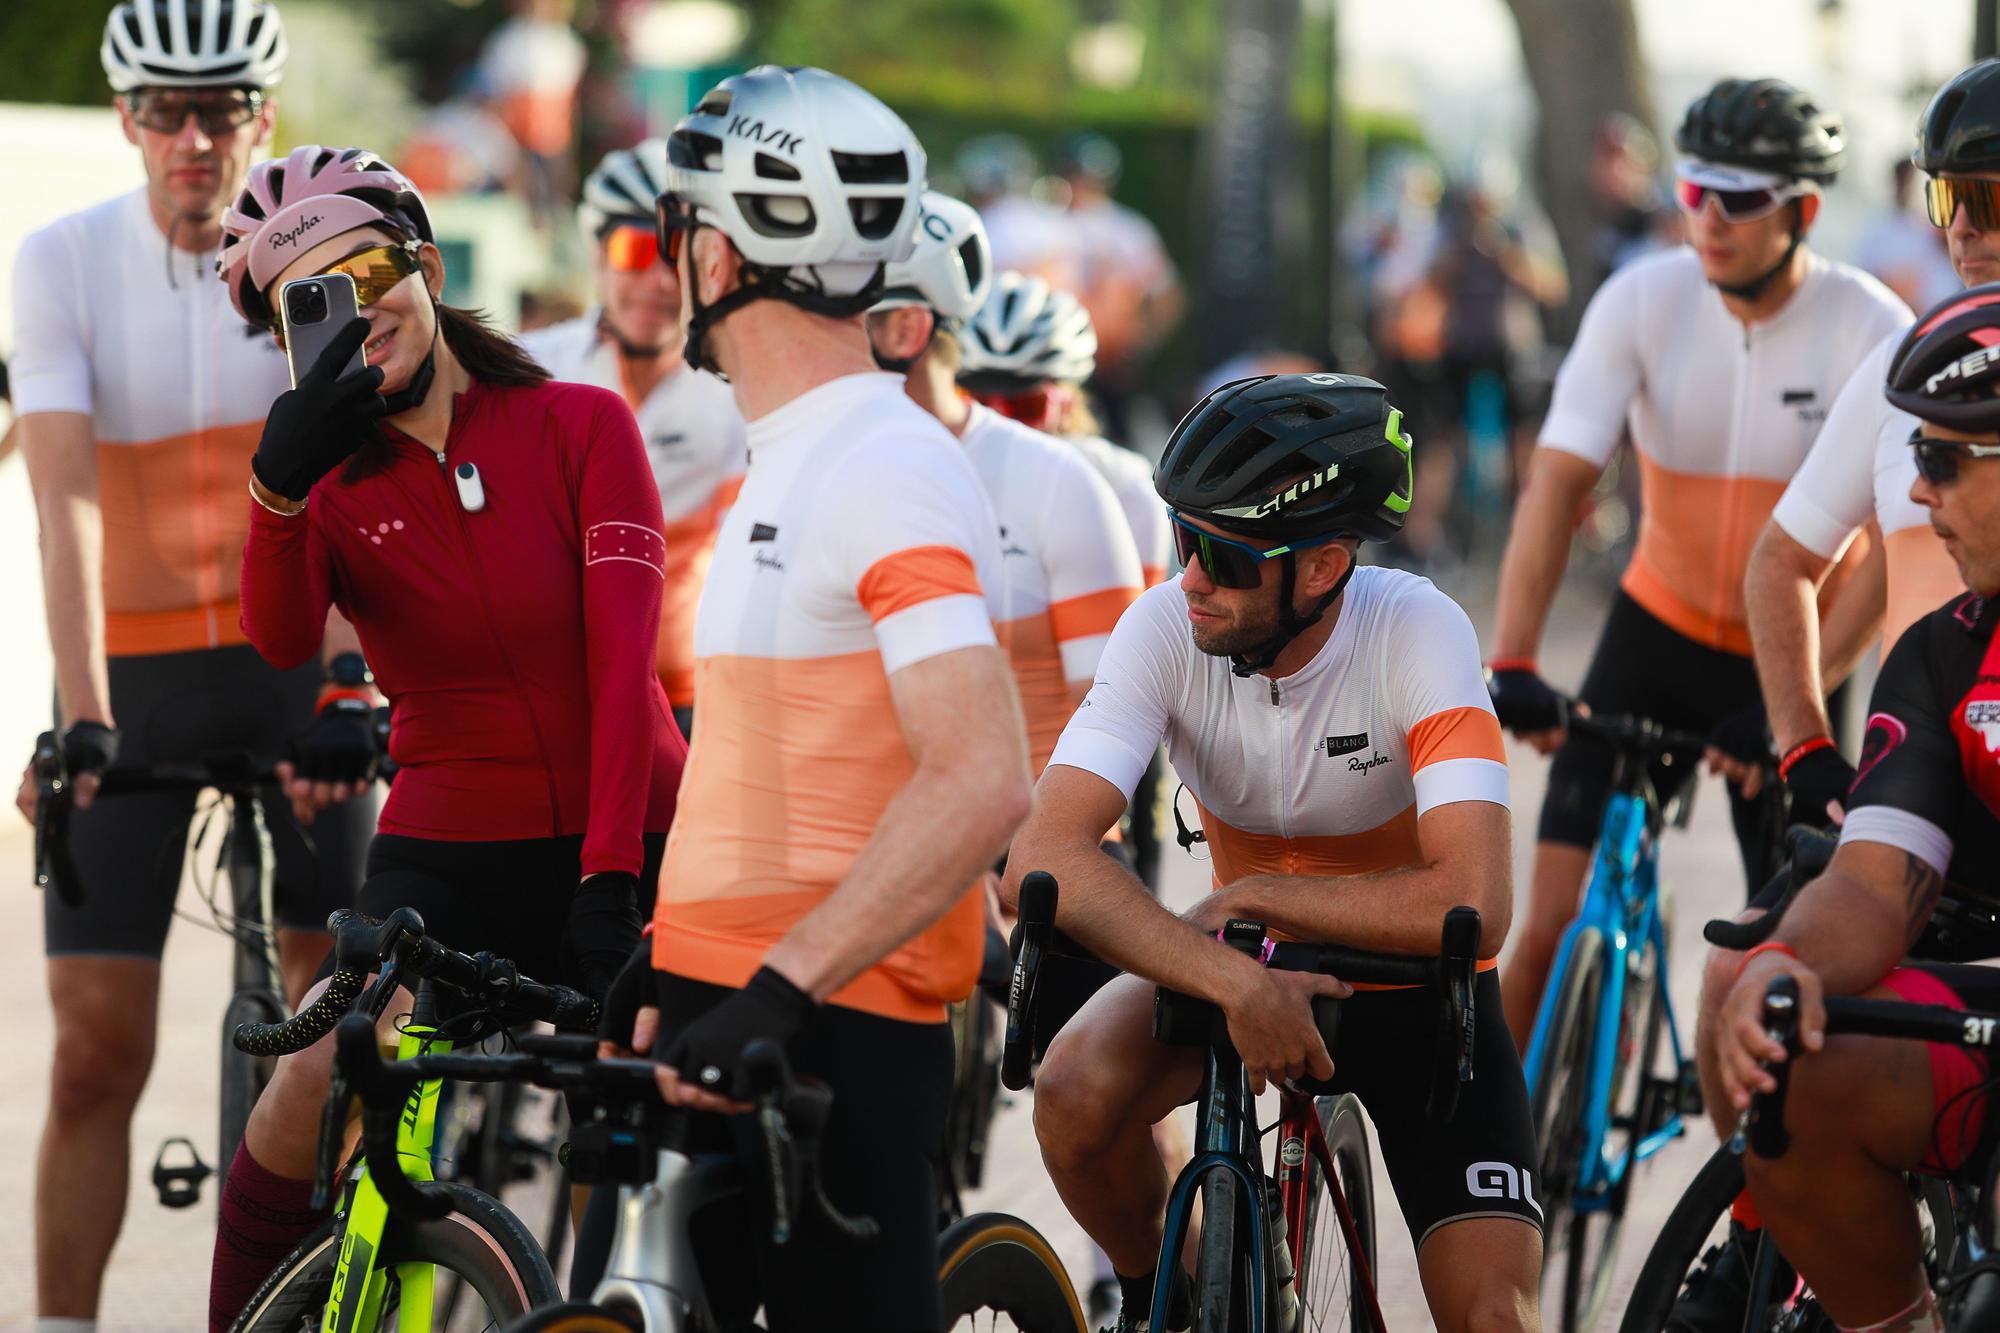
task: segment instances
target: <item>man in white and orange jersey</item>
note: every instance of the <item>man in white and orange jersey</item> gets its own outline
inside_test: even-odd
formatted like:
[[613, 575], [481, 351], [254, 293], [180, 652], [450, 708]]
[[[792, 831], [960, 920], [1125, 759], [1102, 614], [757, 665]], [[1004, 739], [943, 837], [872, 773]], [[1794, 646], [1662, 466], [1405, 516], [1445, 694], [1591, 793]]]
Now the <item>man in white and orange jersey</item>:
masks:
[[[1872, 520], [1881, 537], [1887, 569], [1881, 640], [1887, 650], [1913, 622], [1964, 590], [1959, 572], [1910, 491], [1917, 476], [1908, 442], [1919, 423], [1886, 399], [1880, 390], [1902, 331], [1886, 336], [1859, 365], [1838, 397], [1810, 453], [1783, 494], [1752, 555], [1746, 582], [1748, 614], [1772, 737], [1786, 786], [1795, 798], [1795, 817], [1818, 818], [1830, 801], [1843, 798], [1856, 775], [1854, 765], [1834, 746], [1825, 695], [1846, 671], [1822, 671], [1821, 627], [1815, 593], [1845, 549]], [[1920, 123], [1914, 162], [1925, 173], [1931, 222], [1944, 229], [1952, 263], [1968, 287], [2000, 278], [2000, 62], [1988, 59], [1965, 70], [1937, 92]]]
[[[128, 1189], [131, 1117], [153, 1062], [162, 950], [173, 913], [195, 794], [126, 796], [94, 802], [98, 769], [125, 762], [192, 761], [225, 749], [295, 759], [306, 776], [371, 772], [374, 746], [367, 671], [351, 627], [331, 620], [320, 661], [281, 673], [260, 660], [239, 627], [238, 579], [249, 522], [241, 484], [271, 400], [287, 386], [286, 358], [269, 337], [246, 328], [213, 270], [222, 212], [241, 187], [253, 153], [270, 137], [287, 43], [277, 10], [262, 0], [128, 0], [110, 13], [101, 52], [123, 130], [144, 160], [145, 186], [61, 219], [26, 238], [15, 260], [12, 382], [22, 446], [39, 509], [46, 608], [65, 758], [77, 777], [71, 843], [84, 893], [80, 906], [48, 893], [43, 904], [55, 1033], [49, 1108], [40, 1148], [36, 1206], [38, 1307], [47, 1327], [92, 1327], [104, 1266], [120, 1229]], [[374, 815], [372, 799], [350, 800], [321, 812], [306, 839], [274, 787], [270, 797], [281, 962], [294, 998], [304, 990], [328, 944], [322, 926], [330, 910], [352, 904]]]
[[[668, 138], [670, 190], [659, 200], [662, 248], [681, 275], [689, 360], [726, 374], [748, 426], [749, 473], [721, 528], [696, 624], [696, 691], [702, 718], [666, 856], [650, 961], [658, 1007], [631, 1023], [607, 1020], [606, 1037], [659, 1051], [664, 1095], [675, 1104], [735, 1110], [744, 1048], [768, 1038], [834, 1091], [821, 1165], [829, 1197], [843, 1212], [877, 1219], [880, 1238], [860, 1245], [813, 1218], [781, 1249], [759, 1228], [760, 1287], [773, 1333], [825, 1327], [828, 1309], [848, 1328], [931, 1330], [939, 1318], [932, 1149], [942, 1134], [953, 1051], [944, 1006], [969, 994], [981, 966], [986, 916], [977, 883], [1026, 813], [1030, 797], [1021, 715], [986, 593], [1001, 580], [997, 522], [963, 450], [874, 363], [862, 317], [881, 295], [884, 266], [912, 253], [926, 159], [910, 130], [871, 94], [823, 70], [762, 66], [713, 88]], [[716, 1124], [746, 1156], [758, 1150], [749, 1118]]]
[[1142, 589], [1140, 563], [1128, 526], [1109, 487], [1084, 458], [1066, 444], [968, 399], [954, 383], [960, 360], [959, 332], [983, 300], [991, 273], [982, 221], [968, 204], [936, 192], [926, 192], [912, 259], [889, 266], [883, 297], [867, 320], [876, 362], [905, 376], [906, 391], [960, 440], [996, 512], [1003, 556], [997, 631], [1011, 661], [1027, 724], [1031, 771], [1039, 775], [1070, 715], [1088, 690], [1110, 630]]
[[[1525, 1048], [1555, 948], [1575, 910], [1614, 762], [1607, 743], [1565, 731], [1564, 699], [1541, 678], [1535, 660], [1546, 617], [1566, 563], [1576, 514], [1629, 426], [1641, 472], [1642, 514], [1638, 542], [1578, 698], [1598, 712], [1643, 714], [1672, 727], [1707, 734], [1758, 705], [1758, 689], [1741, 589], [1750, 546], [1808, 449], [1833, 397], [1873, 346], [1908, 319], [1907, 308], [1873, 277], [1815, 256], [1803, 243], [1844, 152], [1840, 121], [1795, 87], [1773, 80], [1725, 80], [1691, 105], [1679, 134], [1678, 196], [1689, 221], [1690, 246], [1635, 261], [1615, 273], [1593, 297], [1563, 366], [1516, 511], [1501, 569], [1489, 674], [1501, 721], [1546, 753], [1557, 751], [1542, 811], [1530, 907], [1505, 986], [1509, 1023]], [[1763, 812], [1755, 797], [1731, 785], [1732, 812], [1748, 879], [1761, 887], [1773, 849], [1762, 847]], [[1697, 756], [1679, 755], [1654, 766], [1653, 781], [1664, 797], [1693, 775]]]
[[695, 614], [721, 517], [739, 490], [746, 465], [743, 421], [728, 386], [709, 372], [690, 368], [685, 361], [679, 276], [660, 256], [655, 227], [656, 200], [666, 187], [666, 143], [659, 138], [608, 153], [584, 183], [578, 221], [595, 248], [598, 306], [577, 319], [523, 334], [518, 341], [558, 379], [596, 385], [622, 394], [638, 419], [666, 515], [666, 578], [660, 621], [656, 667], [684, 736], [691, 733], [694, 693], [693, 639]]
[[[1255, 1085], [1310, 1075], [1363, 1098], [1413, 1236], [1435, 1323], [1442, 1329], [1535, 1328], [1541, 1226], [1532, 1186], [1507, 1199], [1478, 1186], [1482, 1164], [1532, 1184], [1536, 1156], [1523, 1074], [1501, 1015], [1492, 961], [1509, 927], [1509, 818], [1502, 734], [1482, 686], [1477, 641], [1464, 613], [1424, 578], [1355, 563], [1358, 543], [1393, 536], [1410, 505], [1412, 442], [1380, 384], [1355, 376], [1312, 374], [1240, 379], [1209, 394], [1174, 430], [1156, 474], [1187, 569], [1176, 583], [1151, 588], [1118, 623], [1086, 702], [1063, 733], [1010, 857], [1009, 881], [1043, 868], [1060, 881], [1059, 925], [1127, 973], [1098, 991], [1057, 1034], [1038, 1075], [1034, 1118], [1045, 1161], [1069, 1209], [1110, 1256], [1124, 1293], [1120, 1330], [1142, 1329], [1152, 1302], [1168, 1180], [1150, 1141], [1150, 1126], [1196, 1093], [1204, 1053], [1151, 1039], [1154, 988], [1161, 985], [1217, 1003]], [[1408, 1054], [1429, 1040], [1437, 999], [1426, 987], [1388, 990], [1347, 999], [1331, 1053], [1311, 1021], [1311, 997], [1350, 991], [1334, 978], [1271, 972], [1214, 938], [1228, 917], [1256, 919], [1292, 938], [1410, 954], [1433, 953], [1445, 912], [1467, 902], [1485, 918], [1469, 1106], [1441, 1125], [1423, 1115], [1427, 1074]], [[1120, 810], [1161, 740], [1194, 799], [1213, 864], [1215, 891], [1184, 920], [1156, 905], [1122, 864], [1098, 850], [1095, 833]]]

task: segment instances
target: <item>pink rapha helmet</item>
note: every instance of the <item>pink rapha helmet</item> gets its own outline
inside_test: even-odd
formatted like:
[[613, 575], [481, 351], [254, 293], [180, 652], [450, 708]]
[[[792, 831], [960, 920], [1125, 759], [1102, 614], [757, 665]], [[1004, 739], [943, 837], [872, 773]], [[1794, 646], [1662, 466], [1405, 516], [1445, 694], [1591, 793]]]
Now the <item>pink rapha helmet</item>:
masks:
[[295, 256], [330, 236], [362, 226], [380, 223], [415, 239], [435, 242], [422, 198], [412, 183], [380, 157], [365, 149], [307, 145], [294, 149], [285, 159], [262, 162], [251, 168], [244, 189], [222, 218], [223, 242], [215, 264], [237, 310], [251, 324], [267, 327], [275, 316], [265, 291]]

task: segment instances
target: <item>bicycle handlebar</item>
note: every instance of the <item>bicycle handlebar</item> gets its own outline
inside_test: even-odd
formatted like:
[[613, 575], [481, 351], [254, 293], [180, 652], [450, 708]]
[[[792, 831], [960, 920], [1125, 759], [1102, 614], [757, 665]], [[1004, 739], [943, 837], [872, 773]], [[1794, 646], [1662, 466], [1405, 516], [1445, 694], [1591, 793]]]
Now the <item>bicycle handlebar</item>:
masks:
[[1576, 700], [1568, 700], [1568, 729], [1595, 736], [1616, 747], [1651, 754], [1669, 751], [1703, 751], [1708, 745], [1707, 737], [1695, 733], [1677, 730], [1638, 715], [1612, 715], [1580, 712]]

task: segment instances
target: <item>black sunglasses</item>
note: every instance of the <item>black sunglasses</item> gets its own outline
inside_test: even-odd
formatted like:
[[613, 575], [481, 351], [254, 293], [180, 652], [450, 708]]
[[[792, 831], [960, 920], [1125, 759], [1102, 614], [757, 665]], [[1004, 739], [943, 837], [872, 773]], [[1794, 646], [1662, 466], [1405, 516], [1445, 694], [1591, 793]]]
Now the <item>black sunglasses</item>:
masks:
[[1343, 534], [1334, 532], [1269, 548], [1262, 548], [1221, 536], [1193, 526], [1176, 511], [1169, 510], [1178, 556], [1183, 566], [1198, 561], [1210, 580], [1218, 587], [1239, 590], [1254, 589], [1261, 585], [1261, 564], [1284, 555], [1331, 542]]
[[673, 194], [661, 194], [656, 202], [656, 220], [657, 242], [660, 259], [671, 267], [678, 263], [684, 237], [698, 225], [693, 204]]
[[1928, 483], [1935, 486], [1946, 486], [1956, 481], [1961, 456], [1975, 458], [2000, 456], [2000, 445], [1984, 445], [1925, 436], [1920, 426], [1912, 435], [1909, 442], [1914, 452], [1918, 473]]
[[153, 133], [178, 134], [190, 115], [195, 116], [204, 135], [218, 137], [240, 128], [255, 118], [263, 105], [263, 93], [252, 89], [236, 89], [220, 94], [199, 93], [191, 95], [181, 91], [150, 89], [131, 94], [126, 103], [135, 123]]

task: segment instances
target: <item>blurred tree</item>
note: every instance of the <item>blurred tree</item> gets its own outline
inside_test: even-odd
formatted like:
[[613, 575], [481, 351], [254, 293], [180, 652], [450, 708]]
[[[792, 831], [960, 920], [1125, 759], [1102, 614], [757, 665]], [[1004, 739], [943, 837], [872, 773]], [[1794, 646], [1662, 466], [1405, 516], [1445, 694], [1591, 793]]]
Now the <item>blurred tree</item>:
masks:
[[1517, 21], [1526, 68], [1538, 102], [1537, 163], [1541, 197], [1558, 237], [1571, 279], [1570, 307], [1556, 318], [1558, 337], [1573, 331], [1583, 307], [1603, 276], [1593, 241], [1601, 221], [1593, 178], [1598, 131], [1610, 114], [1620, 111], [1651, 127], [1652, 99], [1640, 54], [1632, 0], [1506, 0]]
[[10, 72], [0, 96], [8, 100], [44, 103], [103, 104], [111, 100], [98, 54], [104, 28], [106, 6], [78, 4], [73, 0], [5, 0], [0, 5], [0, 68]]

